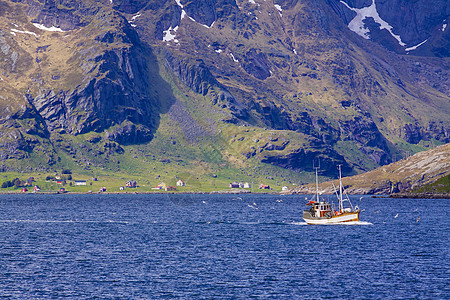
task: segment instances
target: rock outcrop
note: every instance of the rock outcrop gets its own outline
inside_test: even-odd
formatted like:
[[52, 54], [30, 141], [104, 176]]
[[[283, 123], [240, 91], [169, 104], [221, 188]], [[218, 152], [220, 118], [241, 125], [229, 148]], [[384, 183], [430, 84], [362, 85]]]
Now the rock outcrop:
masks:
[[[218, 156], [236, 165], [242, 157], [258, 165], [262, 163], [297, 171], [312, 171], [311, 163], [320, 157], [321, 165], [330, 177], [336, 175], [336, 164], [343, 164], [346, 175], [388, 164], [412, 147], [418, 150], [430, 145], [450, 142], [450, 86], [448, 82], [448, 2], [438, 0], [431, 9], [425, 0], [415, 2], [366, 0], [275, 0], [261, 1], [205, 0], [195, 1], [181, 0], [53, 1], [13, 0], [0, 2], [0, 138], [2, 157], [22, 159], [38, 153], [49, 162], [56, 163], [58, 150], [87, 169], [96, 158], [120, 155], [128, 145], [149, 143], [159, 130], [174, 143], [176, 138], [191, 144], [205, 142], [209, 138], [219, 141], [227, 140], [231, 128], [249, 127], [272, 132], [283, 132], [287, 141], [237, 151], [239, 158], [233, 157], [231, 145], [225, 145]], [[80, 136], [87, 139], [80, 148], [73, 144]], [[50, 150], [42, 151], [46, 144]]]

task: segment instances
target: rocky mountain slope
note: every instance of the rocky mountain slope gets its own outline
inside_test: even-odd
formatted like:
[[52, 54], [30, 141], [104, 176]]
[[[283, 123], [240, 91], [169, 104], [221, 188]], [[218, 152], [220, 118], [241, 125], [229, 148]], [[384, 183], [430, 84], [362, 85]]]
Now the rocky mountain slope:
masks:
[[[209, 172], [222, 164], [237, 170], [268, 173], [277, 170], [289, 178], [312, 170], [313, 164], [321, 164], [326, 176], [336, 176], [336, 164], [343, 164], [345, 174], [356, 174], [393, 162], [410, 153], [450, 141], [450, 93], [448, 75], [448, 1], [438, 1], [431, 7], [423, 0], [414, 2], [367, 0], [340, 1], [334, 0], [159, 0], [110, 1], [0, 0], [0, 154], [3, 170], [50, 170], [66, 166], [88, 170], [99, 168], [135, 172], [140, 168], [162, 168], [164, 161], [178, 161], [179, 170], [188, 169], [201, 162]], [[139, 156], [150, 158], [137, 167], [116, 163]], [[163, 162], [156, 166], [153, 161]]]
[[[400, 161], [381, 167], [369, 172], [355, 176], [344, 178], [342, 181], [348, 194], [388, 194], [410, 192], [431, 184], [442, 178], [447, 178], [450, 174], [450, 144], [446, 144], [427, 151], [421, 152]], [[340, 184], [336, 181], [331, 182], [325, 182], [321, 184], [319, 188], [322, 193], [330, 194], [334, 193], [333, 183], [336, 187]], [[315, 185], [309, 185], [292, 189], [291, 192], [309, 194], [315, 192]], [[439, 190], [440, 194], [445, 191]]]

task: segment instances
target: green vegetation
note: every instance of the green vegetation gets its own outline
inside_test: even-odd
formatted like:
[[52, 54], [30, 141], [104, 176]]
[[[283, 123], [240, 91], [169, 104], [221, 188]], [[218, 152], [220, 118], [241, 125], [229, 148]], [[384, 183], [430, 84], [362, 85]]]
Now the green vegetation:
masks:
[[[180, 44], [164, 43], [155, 38], [155, 31], [174, 3], [164, 2], [152, 8], [140, 10], [138, 31], [142, 44], [133, 44], [127, 32], [133, 30], [119, 12], [101, 2], [83, 3], [78, 11], [78, 5], [57, 3], [54, 11], [73, 12], [85, 25], [69, 32], [49, 32], [35, 28], [26, 13], [27, 4], [8, 1], [8, 14], [0, 14], [0, 29], [6, 33], [2, 39], [0, 94], [1, 145], [11, 145], [2, 157], [7, 157], [1, 164], [4, 170], [19, 170], [23, 173], [4, 173], [1, 191], [17, 191], [26, 184], [27, 177], [34, 177], [42, 191], [59, 191], [60, 186], [72, 192], [95, 192], [104, 186], [110, 192], [119, 192], [127, 180], [137, 180], [139, 188], [124, 191], [152, 192], [154, 186], [162, 182], [172, 186], [181, 178], [188, 184], [177, 191], [189, 192], [227, 190], [230, 182], [251, 182], [255, 191], [260, 183], [268, 184], [277, 192], [283, 187], [313, 182], [313, 173], [297, 171], [308, 169], [304, 160], [298, 159], [300, 151], [309, 152], [308, 161], [313, 157], [336, 157], [323, 150], [328, 147], [344, 158], [357, 174], [378, 167], [377, 153], [388, 155], [388, 151], [400, 159], [438, 145], [437, 140], [406, 143], [406, 134], [413, 135], [424, 130], [429, 121], [441, 122], [445, 129], [448, 123], [448, 98], [426, 83], [420, 85], [406, 77], [411, 62], [401, 62], [392, 55], [376, 49], [365, 50], [351, 39], [341, 39], [340, 35], [310, 34], [322, 32], [305, 3], [294, 3], [296, 19], [292, 19], [293, 7], [286, 10], [283, 18], [273, 18], [273, 2], [257, 5], [244, 5], [240, 10], [245, 13], [232, 19], [220, 19], [211, 29], [196, 25], [186, 18], [179, 27]], [[114, 104], [109, 94], [63, 113], [56, 111], [67, 109], [80, 98], [92, 99], [98, 90], [82, 90], [91, 83], [106, 80], [122, 82], [120, 76], [128, 77], [138, 69], [127, 74], [109, 61], [109, 54], [125, 60], [122, 65], [133, 68], [127, 61], [145, 57], [150, 78], [135, 78], [133, 87], [145, 86], [146, 98], [154, 115], [148, 123], [155, 136], [149, 143], [131, 145], [108, 140], [105, 132], [118, 129], [124, 123], [111, 117], [111, 127], [103, 131], [84, 133], [86, 128], [97, 128], [89, 116], [87, 107], [100, 110]], [[375, 176], [362, 178], [359, 184], [371, 187], [379, 179], [393, 185], [401, 182], [404, 173], [378, 171]], [[258, 70], [248, 71], [245, 64], [252, 61], [263, 68], [267, 59], [268, 78], [258, 79]], [[9, 34], [12, 25], [32, 33]], [[378, 134], [387, 138], [389, 151], [383, 150]], [[406, 133], [405, 126], [419, 124], [424, 128]], [[117, 105], [117, 113], [140, 108]], [[286, 168], [277, 167], [277, 159], [287, 161]], [[75, 180], [87, 180], [87, 186], [75, 185]], [[174, 71], [169, 68], [169, 55], [173, 55]], [[61, 124], [44, 125], [60, 119]], [[141, 49], [127, 56], [133, 47]], [[63, 98], [73, 93], [77, 94], [75, 98]], [[65, 123], [69, 115], [75, 120]], [[261, 162], [269, 159], [274, 165]], [[200, 63], [205, 69], [195, 69]], [[415, 167], [407, 171], [414, 175]], [[224, 96], [229, 92], [234, 98]]]
[[412, 190], [412, 193], [431, 193], [446, 194], [450, 193], [450, 174], [440, 178], [434, 182], [429, 184], [424, 185]]

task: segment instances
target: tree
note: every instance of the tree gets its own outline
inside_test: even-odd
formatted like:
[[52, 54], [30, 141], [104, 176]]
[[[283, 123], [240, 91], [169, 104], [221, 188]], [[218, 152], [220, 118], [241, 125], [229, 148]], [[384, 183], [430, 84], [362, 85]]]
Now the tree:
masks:
[[62, 172], [62, 174], [72, 174], [71, 170], [69, 169], [64, 169]]

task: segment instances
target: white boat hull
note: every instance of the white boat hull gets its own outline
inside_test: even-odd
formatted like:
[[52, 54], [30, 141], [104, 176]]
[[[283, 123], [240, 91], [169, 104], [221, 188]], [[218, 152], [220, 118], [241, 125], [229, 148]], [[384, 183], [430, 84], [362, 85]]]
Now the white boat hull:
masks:
[[306, 223], [311, 225], [332, 224], [336, 224], [355, 221], [359, 221], [359, 211], [355, 212], [352, 212], [344, 213], [340, 215], [333, 216], [329, 218], [323, 217], [325, 218], [303, 218]]

